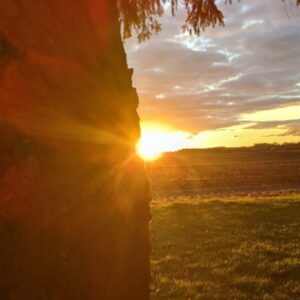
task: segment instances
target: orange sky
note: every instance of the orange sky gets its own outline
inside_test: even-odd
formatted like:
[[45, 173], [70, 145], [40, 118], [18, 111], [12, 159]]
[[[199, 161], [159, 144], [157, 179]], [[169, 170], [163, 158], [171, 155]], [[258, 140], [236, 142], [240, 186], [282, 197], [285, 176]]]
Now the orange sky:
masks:
[[175, 150], [182, 148], [229, 146], [242, 146], [265, 142], [272, 143], [295, 142], [300, 141], [300, 24], [300, 10], [276, 0], [254, 0], [230, 6], [220, 3], [226, 19], [226, 27], [205, 30], [200, 37], [190, 36], [182, 33], [180, 27], [184, 20], [184, 12], [179, 10], [174, 19], [168, 9], [161, 20], [163, 27], [162, 32], [147, 42], [140, 44], [133, 38], [126, 43], [129, 65], [134, 66], [134, 83], [140, 95], [140, 105], [139, 109], [144, 137], [160, 144], [164, 151]]

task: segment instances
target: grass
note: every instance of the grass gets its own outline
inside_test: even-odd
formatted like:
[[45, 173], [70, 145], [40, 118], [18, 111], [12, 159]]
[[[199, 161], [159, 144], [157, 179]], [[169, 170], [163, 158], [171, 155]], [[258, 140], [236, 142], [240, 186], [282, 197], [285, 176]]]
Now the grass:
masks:
[[155, 201], [152, 208], [153, 218], [151, 225], [152, 250], [152, 300], [241, 299], [300, 299], [300, 195], [282, 197], [226, 199], [213, 199], [207, 200], [184, 198], [173, 201]]

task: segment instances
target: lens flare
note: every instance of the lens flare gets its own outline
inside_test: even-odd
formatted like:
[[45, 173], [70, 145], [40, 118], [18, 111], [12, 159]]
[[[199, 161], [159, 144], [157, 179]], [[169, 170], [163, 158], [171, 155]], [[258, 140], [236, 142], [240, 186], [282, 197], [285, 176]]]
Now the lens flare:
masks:
[[188, 138], [190, 134], [186, 132], [181, 132], [162, 124], [154, 123], [142, 124], [142, 128], [141, 137], [137, 145], [137, 152], [140, 157], [145, 160], [154, 160], [159, 158], [165, 152], [176, 151], [186, 147]]
[[137, 152], [140, 157], [145, 160], [151, 161], [152, 160], [158, 159], [162, 154], [162, 149], [159, 149], [159, 146], [157, 146], [157, 139], [154, 137], [156, 136], [143, 135], [137, 145]]

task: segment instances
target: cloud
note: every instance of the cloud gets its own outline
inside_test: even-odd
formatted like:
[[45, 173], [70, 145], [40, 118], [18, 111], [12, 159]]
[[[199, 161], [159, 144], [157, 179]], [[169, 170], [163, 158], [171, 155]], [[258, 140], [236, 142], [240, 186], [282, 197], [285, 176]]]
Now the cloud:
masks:
[[[300, 103], [300, 42], [299, 38], [300, 26], [299, 20], [300, 14], [300, 9], [293, 9], [278, 0], [251, 0], [251, 2], [232, 5], [219, 4], [226, 17], [226, 27], [208, 29], [199, 37], [191, 36], [182, 33], [180, 28], [184, 21], [184, 12], [180, 10], [174, 19], [168, 11], [162, 19], [163, 28], [161, 33], [143, 44], [139, 44], [133, 39], [126, 43], [129, 64], [134, 67], [134, 83], [138, 90], [140, 97], [140, 105], [139, 110], [142, 120], [159, 120], [165, 122], [182, 130], [196, 133], [202, 131], [240, 125], [248, 121], [240, 116], [250, 116], [260, 111], [271, 110], [283, 107], [294, 106]], [[285, 125], [289, 134], [295, 134], [300, 130], [287, 119], [281, 125]], [[260, 119], [256, 120], [257, 126], [266, 126], [265, 121], [273, 122], [271, 113], [267, 119], [262, 114]]]
[[286, 130], [285, 136], [291, 136], [289, 135], [300, 137], [300, 121], [292, 123], [290, 123], [285, 125], [285, 127], [287, 128], [287, 132]]
[[283, 133], [271, 136], [291, 136], [300, 137], [300, 120], [296, 120], [292, 121], [289, 121], [287, 124], [287, 121], [267, 121], [255, 123], [247, 127], [247, 129], [271, 129], [275, 128], [279, 129], [283, 129], [284, 131]]

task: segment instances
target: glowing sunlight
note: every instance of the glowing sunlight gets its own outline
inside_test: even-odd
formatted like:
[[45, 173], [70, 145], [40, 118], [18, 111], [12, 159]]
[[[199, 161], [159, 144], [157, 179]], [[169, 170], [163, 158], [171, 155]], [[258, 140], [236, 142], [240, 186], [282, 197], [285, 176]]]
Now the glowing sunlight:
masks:
[[141, 127], [141, 138], [137, 145], [137, 153], [145, 160], [154, 160], [160, 157], [163, 152], [167, 152], [176, 151], [185, 148], [187, 139], [189, 138], [189, 133], [177, 131], [165, 125], [157, 123], [143, 123]]
[[156, 144], [156, 138], [153, 136], [145, 136], [141, 138], [137, 145], [137, 151], [140, 157], [145, 160], [154, 160], [160, 157], [162, 153], [162, 150], [157, 147]]

